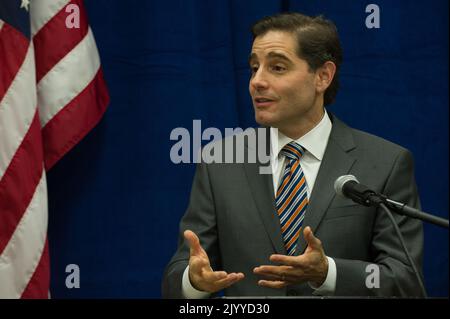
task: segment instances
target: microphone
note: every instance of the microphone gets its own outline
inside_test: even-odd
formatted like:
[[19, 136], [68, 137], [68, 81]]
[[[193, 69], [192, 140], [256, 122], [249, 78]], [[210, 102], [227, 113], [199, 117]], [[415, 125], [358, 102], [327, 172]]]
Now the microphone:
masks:
[[390, 199], [385, 196], [374, 191], [359, 182], [354, 175], [343, 175], [336, 179], [334, 186], [335, 191], [337, 194], [351, 199], [355, 202], [368, 207], [372, 206], [379, 207], [382, 203], [397, 213], [428, 222], [444, 228], [449, 228], [449, 221], [445, 219], [429, 214], [407, 205]]
[[335, 192], [339, 195], [349, 198], [358, 203], [365, 206], [377, 206], [380, 204], [385, 202], [385, 197], [376, 193], [376, 192], [364, 185], [359, 183], [355, 176], [351, 175], [343, 175], [336, 179], [334, 186]]

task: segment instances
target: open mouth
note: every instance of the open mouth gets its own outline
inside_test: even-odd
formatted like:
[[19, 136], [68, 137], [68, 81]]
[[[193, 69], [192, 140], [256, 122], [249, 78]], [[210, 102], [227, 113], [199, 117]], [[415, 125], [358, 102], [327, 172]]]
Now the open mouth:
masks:
[[255, 105], [258, 107], [263, 107], [268, 106], [275, 102], [273, 99], [262, 97], [257, 97], [255, 98], [254, 99]]
[[269, 102], [273, 101], [273, 100], [266, 98], [255, 98], [255, 101], [259, 103]]

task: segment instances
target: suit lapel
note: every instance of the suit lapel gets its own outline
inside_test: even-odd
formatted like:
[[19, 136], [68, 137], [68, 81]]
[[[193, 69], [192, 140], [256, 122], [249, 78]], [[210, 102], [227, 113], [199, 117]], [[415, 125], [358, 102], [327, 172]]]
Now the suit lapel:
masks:
[[[260, 164], [257, 159], [257, 163], [244, 163], [244, 168], [251, 192], [260, 217], [262, 220], [266, 231], [272, 243], [275, 252], [279, 254], [286, 254], [286, 250], [282, 239], [280, 223], [276, 213], [276, 209], [274, 197], [273, 182], [272, 174], [261, 174], [259, 168], [268, 165], [266, 164]], [[266, 145], [270, 150], [270, 129], [265, 129]], [[246, 147], [254, 150], [254, 147], [245, 143]], [[256, 138], [260, 138], [259, 133]]]
[[287, 254], [282, 240], [281, 231], [279, 220], [276, 214], [276, 209], [274, 200], [273, 183], [271, 174], [259, 174], [259, 164], [253, 164], [245, 163], [244, 166], [247, 177], [254, 201], [264, 225], [267, 233], [271, 240], [275, 251], [279, 254]]
[[[303, 224], [302, 230], [307, 226], [310, 226], [314, 233], [315, 233], [335, 195], [334, 184], [335, 180], [340, 176], [348, 173], [356, 160], [347, 153], [355, 147], [353, 139], [350, 129], [336, 118], [330, 114], [333, 124], [326, 150], [320, 167], [310, 199]], [[306, 248], [306, 243], [302, 234], [300, 234], [297, 246], [297, 253], [302, 254]]]

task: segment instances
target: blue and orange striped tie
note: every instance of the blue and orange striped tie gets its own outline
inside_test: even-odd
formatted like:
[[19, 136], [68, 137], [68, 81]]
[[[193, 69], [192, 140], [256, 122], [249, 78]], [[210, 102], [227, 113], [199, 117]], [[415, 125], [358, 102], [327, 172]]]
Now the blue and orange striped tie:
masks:
[[293, 255], [295, 252], [297, 240], [299, 236], [306, 209], [308, 204], [307, 190], [305, 177], [300, 164], [300, 159], [304, 153], [304, 149], [298, 144], [294, 142], [291, 142], [282, 149], [280, 153], [287, 157], [288, 162], [284, 170], [282, 179], [277, 191], [276, 200], [277, 211], [279, 216], [282, 233], [283, 238], [288, 255]]

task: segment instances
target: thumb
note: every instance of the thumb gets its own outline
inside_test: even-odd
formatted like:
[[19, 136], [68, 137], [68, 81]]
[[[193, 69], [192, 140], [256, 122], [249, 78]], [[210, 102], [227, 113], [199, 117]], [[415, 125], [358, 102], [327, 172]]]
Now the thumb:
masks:
[[202, 253], [203, 251], [202, 247], [201, 247], [199, 238], [198, 237], [194, 232], [190, 230], [186, 230], [184, 233], [184, 237], [187, 242], [187, 243], [190, 248], [190, 255], [198, 255]]
[[307, 226], [304, 230], [303, 232], [305, 240], [310, 248], [316, 249], [320, 249], [322, 244], [320, 240], [316, 237], [314, 236], [313, 232], [309, 226]]

